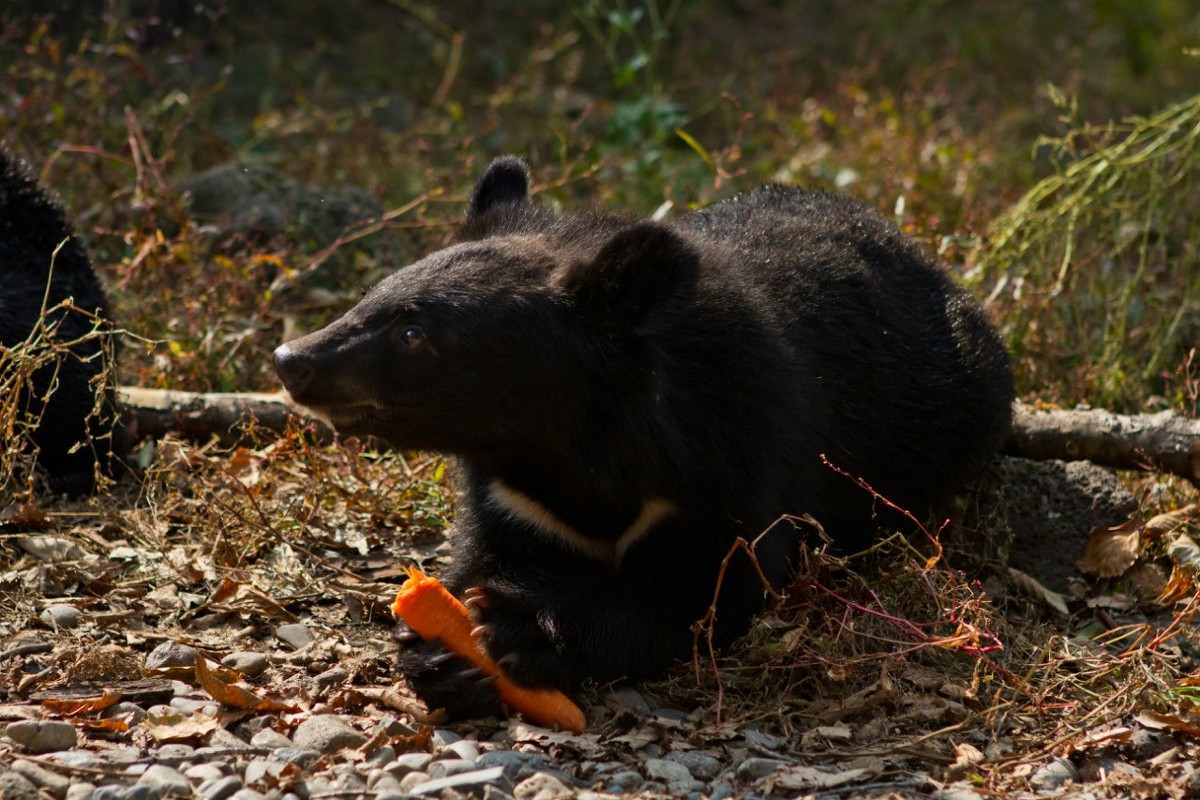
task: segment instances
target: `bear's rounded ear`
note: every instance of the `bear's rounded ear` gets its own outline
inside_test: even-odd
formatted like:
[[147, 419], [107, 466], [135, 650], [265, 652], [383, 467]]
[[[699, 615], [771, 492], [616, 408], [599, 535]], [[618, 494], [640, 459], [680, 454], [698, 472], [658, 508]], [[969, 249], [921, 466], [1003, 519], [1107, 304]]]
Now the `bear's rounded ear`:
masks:
[[469, 201], [467, 219], [471, 220], [494, 208], [505, 205], [521, 205], [529, 202], [529, 168], [523, 160], [513, 155], [506, 155], [495, 159], [478, 179]]
[[662, 223], [643, 221], [627, 227], [610, 238], [591, 261], [574, 264], [564, 269], [558, 280], [584, 314], [598, 323], [628, 327], [635, 332], [645, 332], [658, 311], [669, 311], [686, 302], [695, 288], [699, 265], [699, 255], [681, 236]]

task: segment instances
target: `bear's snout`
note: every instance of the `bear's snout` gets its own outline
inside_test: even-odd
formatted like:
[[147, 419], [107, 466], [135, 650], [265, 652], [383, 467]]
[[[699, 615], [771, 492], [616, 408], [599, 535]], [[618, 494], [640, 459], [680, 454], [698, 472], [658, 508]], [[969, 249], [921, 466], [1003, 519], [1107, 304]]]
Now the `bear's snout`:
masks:
[[301, 394], [311, 381], [315, 371], [311, 359], [302, 352], [288, 344], [283, 344], [276, 349], [273, 354], [273, 363], [276, 371], [287, 391], [295, 398]]

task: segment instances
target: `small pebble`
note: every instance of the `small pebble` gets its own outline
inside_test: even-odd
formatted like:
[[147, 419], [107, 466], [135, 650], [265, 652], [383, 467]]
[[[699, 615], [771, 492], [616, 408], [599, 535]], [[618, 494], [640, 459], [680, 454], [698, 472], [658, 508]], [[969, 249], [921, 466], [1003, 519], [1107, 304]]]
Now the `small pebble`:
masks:
[[297, 727], [293, 737], [294, 746], [315, 750], [323, 754], [328, 754], [344, 748], [357, 748], [367, 741], [367, 737], [348, 724], [342, 717], [330, 714], [310, 716]]
[[219, 779], [203, 781], [197, 788], [196, 793], [200, 800], [227, 800], [242, 788], [242, 780], [233, 774]]
[[266, 800], [266, 795], [252, 789], [244, 788], [234, 793], [231, 797], [231, 800]]
[[165, 641], [156, 647], [148, 654], [145, 660], [145, 667], [149, 670], [178, 667], [189, 668], [195, 666], [196, 652], [194, 648], [174, 641]]
[[640, 788], [645, 782], [641, 774], [632, 770], [621, 770], [611, 774], [607, 779], [607, 791], [614, 793], [620, 793], [633, 792]]
[[711, 784], [709, 794], [709, 800], [725, 800], [734, 796], [734, 789], [732, 784], [721, 782]]
[[463, 759], [452, 758], [450, 759], [435, 760], [428, 765], [427, 771], [431, 779], [438, 779], [475, 770], [475, 762]]
[[175, 769], [161, 764], [152, 764], [138, 779], [137, 784], [150, 788], [154, 793], [156, 797], [176, 796], [191, 797], [191, 787], [187, 778]]
[[757, 780], [766, 777], [787, 764], [784, 760], [759, 757], [750, 757], [737, 766], [737, 775], [739, 779], [747, 781]]
[[434, 733], [432, 737], [432, 742], [436, 749], [440, 749], [456, 742], [460, 741], [464, 738], [454, 731], [446, 729], [435, 729]]
[[15, 772], [9, 771], [0, 773], [0, 798], [7, 800], [42, 800], [36, 785], [23, 776]]
[[1078, 783], [1080, 779], [1079, 773], [1073, 764], [1069, 760], [1060, 757], [1054, 759], [1036, 770], [1030, 777], [1030, 784], [1036, 789], [1045, 789], [1049, 790], [1058, 789], [1068, 782]]
[[91, 795], [92, 800], [159, 800], [149, 787], [142, 785], [134, 785], [132, 786], [101, 786], [96, 788]]
[[480, 753], [476, 742], [465, 739], [459, 741], [450, 743], [443, 748], [442, 753], [452, 757], [472, 762], [478, 761]]
[[393, 762], [397, 755], [395, 749], [389, 745], [382, 745], [375, 748], [367, 757], [365, 763], [375, 767], [383, 767]]
[[185, 769], [183, 773], [190, 783], [198, 785], [207, 781], [215, 781], [225, 777], [233, 771], [230, 762], [214, 762], [196, 764]]
[[82, 618], [82, 611], [74, 606], [67, 604], [52, 604], [44, 609], [40, 615], [40, 619], [49, 626], [56, 628], [68, 629], [76, 627]]
[[[462, 794], [482, 794], [485, 787], [492, 786], [507, 791], [510, 784], [504, 774], [503, 768], [495, 767], [489, 769], [469, 771], [427, 781], [407, 788], [406, 791], [415, 794], [439, 796], [446, 788]], [[405, 781], [401, 780], [402, 787]]]
[[41, 789], [60, 799], [65, 797], [70, 784], [69, 778], [25, 759], [18, 759], [11, 762], [10, 769]]
[[260, 747], [275, 750], [281, 748], [292, 747], [293, 743], [287, 736], [270, 728], [265, 728], [253, 734], [250, 740], [251, 747]]
[[687, 767], [680, 762], [663, 759], [650, 759], [645, 762], [645, 768], [649, 778], [664, 781], [671, 792], [676, 794], [690, 790], [694, 779]]
[[191, 759], [194, 756], [195, 748], [187, 744], [179, 743], [168, 743], [158, 747], [153, 754], [155, 759], [159, 763], [177, 763]]
[[307, 748], [291, 746], [275, 749], [269, 757], [282, 761], [294, 764], [303, 767], [309, 766], [322, 755], [319, 751]]
[[269, 657], [264, 653], [249, 651], [237, 651], [227, 655], [220, 660], [223, 665], [238, 672], [248, 679], [257, 678], [265, 672], [269, 665]]
[[717, 776], [721, 769], [721, 762], [716, 758], [703, 752], [693, 751], [680, 751], [673, 752], [666, 756], [667, 760], [677, 762], [685, 766], [694, 777], [703, 780], [711, 780]]
[[281, 625], [277, 627], [275, 632], [277, 637], [295, 650], [299, 650], [315, 641], [315, 636], [305, 624], [294, 623]]
[[399, 779], [414, 771], [424, 773], [432, 759], [431, 753], [407, 753], [397, 756], [392, 762], [385, 766], [385, 771]]
[[38, 754], [67, 750], [75, 746], [77, 742], [77, 731], [70, 723], [53, 720], [22, 720], [7, 724], [5, 734], [29, 753]]
[[94, 784], [82, 781], [78, 781], [70, 784], [63, 800], [90, 800], [96, 787]]
[[429, 774], [418, 771], [414, 771], [405, 775], [400, 778], [400, 783], [402, 790], [406, 793], [411, 793], [414, 787], [421, 785], [429, 781]]

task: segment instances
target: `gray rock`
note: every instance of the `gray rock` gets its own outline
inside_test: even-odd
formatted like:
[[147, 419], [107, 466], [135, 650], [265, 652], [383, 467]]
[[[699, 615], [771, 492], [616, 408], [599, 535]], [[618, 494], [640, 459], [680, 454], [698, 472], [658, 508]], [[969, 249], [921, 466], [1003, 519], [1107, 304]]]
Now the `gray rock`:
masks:
[[615, 793], [620, 793], [633, 792], [639, 789], [645, 782], [643, 776], [638, 772], [631, 770], [621, 770], [608, 775], [606, 787], [608, 792]]
[[[486, 769], [459, 773], [436, 779], [431, 779], [407, 788], [408, 793], [422, 795], [439, 795], [447, 788], [463, 794], [481, 794], [486, 786], [494, 786], [508, 792], [511, 785], [500, 766]], [[405, 782], [401, 781], [402, 787]]]
[[1068, 782], [1079, 783], [1080, 777], [1076, 768], [1068, 759], [1058, 757], [1034, 771], [1030, 778], [1030, 783], [1033, 788], [1044, 790], [1053, 790], [1058, 789]]
[[37, 786], [24, 776], [13, 771], [0, 773], [0, 798], [7, 800], [42, 800]]
[[426, 770], [430, 776], [434, 780], [454, 775], [470, 772], [475, 770], [475, 763], [469, 760], [454, 758], [431, 761]]
[[368, 776], [367, 787], [375, 796], [375, 800], [390, 797], [400, 798], [409, 795], [403, 789], [400, 780], [384, 771], [380, 770], [376, 776]]
[[157, 763], [179, 762], [189, 760], [194, 757], [195, 748], [187, 744], [179, 743], [168, 743], [157, 748], [153, 755]]
[[66, 800], [90, 800], [96, 787], [95, 785], [87, 782], [79, 781], [70, 784], [63, 799]]
[[53, 720], [22, 720], [8, 724], [5, 729], [6, 735], [29, 753], [38, 754], [67, 750], [74, 747], [77, 742], [77, 731], [70, 723]]
[[161, 764], [154, 764], [149, 766], [136, 782], [140, 785], [148, 787], [153, 791], [156, 797], [176, 796], [191, 797], [191, 787], [187, 778], [175, 769]]
[[677, 762], [685, 766], [694, 777], [703, 780], [711, 780], [719, 774], [722, 766], [718, 759], [706, 753], [698, 751], [676, 751], [666, 756], [667, 760]]
[[681, 710], [666, 708], [656, 708], [650, 714], [659, 720], [674, 723], [681, 723], [686, 721], [687, 717], [687, 713]]
[[40, 615], [40, 619], [46, 624], [52, 627], [66, 629], [77, 627], [82, 617], [82, 611], [74, 606], [67, 604], [52, 604], [44, 609]]
[[186, 668], [194, 666], [196, 657], [196, 652], [194, 648], [174, 641], [165, 641], [153, 649], [147, 656], [145, 662], [146, 669], [153, 670], [175, 667], [182, 667]]
[[183, 773], [190, 783], [198, 785], [207, 781], [216, 781], [233, 773], [232, 765], [227, 762], [214, 762], [196, 764], [186, 768]]
[[309, 683], [310, 694], [315, 698], [324, 698], [334, 689], [340, 686], [349, 678], [349, 674], [346, 670], [339, 667], [333, 667], [313, 677]]
[[[210, 732], [207, 738], [207, 744], [211, 747], [221, 748], [221, 750], [238, 749], [245, 749], [249, 747], [248, 743], [226, 729], [219, 727]], [[198, 755], [202, 748], [197, 750]]]
[[315, 750], [323, 754], [329, 754], [345, 748], [357, 748], [367, 741], [367, 737], [351, 726], [340, 716], [328, 714], [309, 717], [297, 727], [293, 736], [294, 746]]
[[291, 746], [293, 747], [282, 747], [274, 750], [270, 755], [271, 758], [305, 767], [309, 766], [318, 759], [322, 754], [318, 751], [313, 749]]
[[11, 763], [10, 769], [28, 780], [43, 790], [62, 800], [65, 796], [70, 784], [69, 778], [25, 759], [17, 759]]
[[427, 773], [419, 771], [414, 771], [405, 775], [400, 778], [400, 784], [403, 791], [407, 793], [412, 793], [414, 787], [424, 784], [430, 780]]
[[266, 800], [266, 795], [252, 789], [244, 788], [234, 793], [231, 797], [231, 800]]
[[447, 757], [451, 757], [469, 761], [473, 763], [479, 759], [480, 753], [477, 745], [474, 741], [463, 739], [446, 745], [442, 751]]
[[293, 742], [285, 735], [270, 728], [265, 728], [252, 735], [250, 741], [251, 747], [261, 747], [274, 750], [293, 746]]
[[481, 768], [487, 768], [499, 766], [504, 768], [507, 775], [512, 778], [520, 774], [523, 768], [541, 769], [548, 765], [545, 757], [536, 753], [530, 753], [507, 750], [497, 750], [481, 754], [476, 761], [476, 765]]
[[611, 691], [610, 694], [611, 699], [634, 710], [639, 713], [648, 715], [651, 711], [651, 707], [641, 693], [630, 687], [621, 687]]
[[237, 651], [227, 655], [220, 661], [223, 665], [240, 673], [247, 678], [253, 679], [263, 674], [269, 666], [269, 657], [264, 653], [248, 651]]
[[385, 766], [385, 771], [400, 779], [413, 772], [420, 772], [424, 774], [433, 757], [428, 753], [406, 753], [398, 756], [390, 763]]
[[445, 729], [435, 729], [432, 739], [433, 744], [438, 748], [443, 748], [448, 745], [463, 739], [461, 735], [451, 730]]
[[645, 768], [649, 778], [664, 781], [671, 793], [676, 794], [690, 790], [694, 779], [687, 767], [680, 762], [663, 759], [650, 759], [645, 762]]
[[131, 786], [99, 786], [92, 793], [91, 800], [158, 800], [152, 789], [143, 785], [133, 785]]
[[389, 745], [381, 745], [373, 750], [367, 757], [366, 764], [375, 767], [383, 767], [393, 762], [397, 755], [395, 749]]
[[723, 782], [720, 782], [711, 784], [709, 792], [709, 800], [726, 800], [734, 795], [734, 789], [731, 784]]
[[206, 780], [199, 785], [196, 792], [200, 800], [227, 800], [242, 788], [242, 780], [234, 774], [214, 780]]
[[939, 789], [930, 795], [930, 800], [983, 800], [983, 796], [976, 791], [970, 785], [963, 783], [956, 783], [958, 784], [949, 785]]
[[785, 760], [759, 757], [750, 757], [737, 766], [737, 778], [746, 781], [752, 781], [762, 779], [788, 764]]
[[94, 753], [83, 750], [66, 750], [48, 755], [47, 759], [66, 766], [86, 770], [101, 770], [105, 768], [105, 762]]
[[279, 625], [275, 632], [279, 639], [294, 649], [298, 650], [314, 642], [316, 637], [306, 625], [298, 623]]
[[197, 713], [209, 717], [215, 717], [220, 713], [221, 707], [219, 703], [209, 699], [193, 697], [176, 697], [170, 700], [168, 707], [189, 717]]

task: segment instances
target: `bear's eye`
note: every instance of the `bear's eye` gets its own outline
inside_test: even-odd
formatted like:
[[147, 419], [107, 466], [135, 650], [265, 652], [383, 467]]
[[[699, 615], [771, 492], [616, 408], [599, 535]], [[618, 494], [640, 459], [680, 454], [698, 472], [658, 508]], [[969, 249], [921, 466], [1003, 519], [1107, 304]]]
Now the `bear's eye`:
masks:
[[425, 338], [425, 334], [422, 328], [417, 325], [410, 324], [405, 326], [401, 334], [401, 341], [408, 349], [414, 349], [423, 344]]

